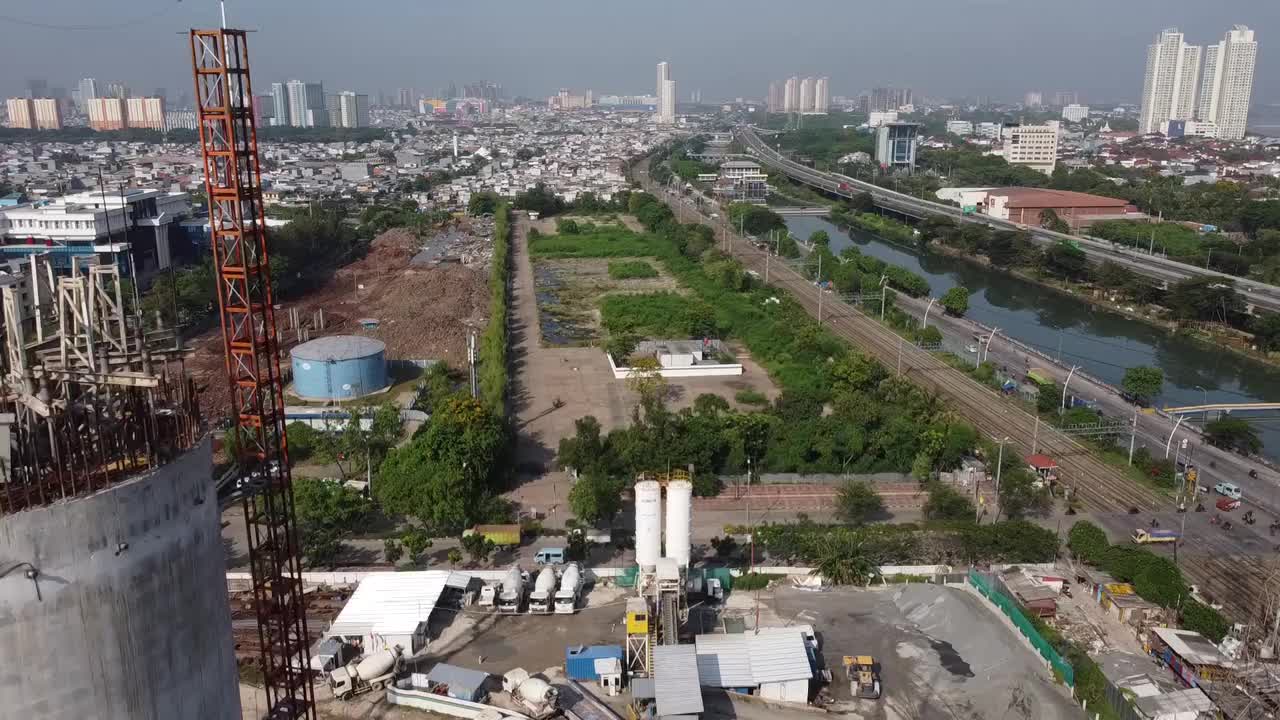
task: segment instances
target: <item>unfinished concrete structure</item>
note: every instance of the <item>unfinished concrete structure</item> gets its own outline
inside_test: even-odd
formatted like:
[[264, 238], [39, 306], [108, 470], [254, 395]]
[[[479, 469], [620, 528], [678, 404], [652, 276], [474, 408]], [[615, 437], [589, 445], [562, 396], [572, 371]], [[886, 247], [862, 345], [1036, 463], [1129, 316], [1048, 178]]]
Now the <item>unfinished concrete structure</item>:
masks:
[[116, 261], [73, 267], [70, 277], [55, 277], [46, 258], [33, 257], [24, 275], [0, 284], [4, 315], [3, 383], [0, 391], [0, 499], [0, 644], [11, 661], [0, 676], [0, 714], [37, 720], [60, 718], [240, 718], [240, 711], [217, 501], [213, 488], [210, 443], [199, 416], [194, 386], [182, 370], [181, 352], [171, 332], [145, 330], [140, 317], [130, 315]]

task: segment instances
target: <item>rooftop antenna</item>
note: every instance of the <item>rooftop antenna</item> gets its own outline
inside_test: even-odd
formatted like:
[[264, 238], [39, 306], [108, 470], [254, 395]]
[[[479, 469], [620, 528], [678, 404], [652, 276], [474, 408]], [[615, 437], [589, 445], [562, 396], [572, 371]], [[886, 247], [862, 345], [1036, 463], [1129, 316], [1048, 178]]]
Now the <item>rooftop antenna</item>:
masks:
[[225, 0], [219, 0], [220, 11], [221, 15], [221, 29], [227, 29], [227, 24], [225, 6]]

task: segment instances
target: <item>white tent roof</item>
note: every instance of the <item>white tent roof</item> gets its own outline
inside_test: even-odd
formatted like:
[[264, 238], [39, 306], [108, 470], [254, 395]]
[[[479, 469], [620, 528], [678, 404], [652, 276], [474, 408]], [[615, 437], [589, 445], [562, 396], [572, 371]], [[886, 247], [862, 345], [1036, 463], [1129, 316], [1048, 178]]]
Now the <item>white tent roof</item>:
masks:
[[465, 574], [434, 570], [411, 572], [392, 572], [372, 574], [364, 578], [327, 632], [328, 636], [403, 635], [412, 634], [422, 622], [428, 621], [446, 587], [465, 587], [469, 579]]

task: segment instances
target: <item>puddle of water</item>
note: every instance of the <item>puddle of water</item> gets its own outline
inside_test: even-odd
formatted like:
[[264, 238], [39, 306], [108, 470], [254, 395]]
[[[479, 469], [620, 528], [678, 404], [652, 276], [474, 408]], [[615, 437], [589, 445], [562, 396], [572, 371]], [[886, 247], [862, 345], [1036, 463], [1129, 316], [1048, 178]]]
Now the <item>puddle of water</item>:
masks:
[[970, 666], [959, 654], [949, 642], [936, 640], [929, 638], [930, 645], [938, 655], [942, 667], [953, 675], [973, 678], [974, 674]]
[[595, 338], [592, 328], [579, 325], [572, 320], [557, 313], [563, 306], [559, 296], [565, 285], [555, 268], [535, 266], [535, 296], [538, 309], [540, 331], [543, 342], [549, 346], [577, 346], [585, 344]]

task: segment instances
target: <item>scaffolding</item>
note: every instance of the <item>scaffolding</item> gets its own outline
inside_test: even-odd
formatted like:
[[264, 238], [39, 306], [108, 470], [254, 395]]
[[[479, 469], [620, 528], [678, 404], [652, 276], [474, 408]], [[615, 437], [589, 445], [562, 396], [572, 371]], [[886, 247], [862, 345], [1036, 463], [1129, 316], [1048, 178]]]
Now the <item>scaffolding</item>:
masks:
[[4, 325], [3, 381], [0, 385], [0, 516], [95, 492], [138, 473], [160, 466], [192, 447], [203, 432], [194, 385], [182, 366], [182, 348], [171, 330], [146, 331], [137, 310], [127, 312], [125, 284], [116, 262], [72, 263], [69, 276], [56, 277], [48, 254], [35, 254], [26, 260], [23, 272], [0, 279], [0, 303]]

